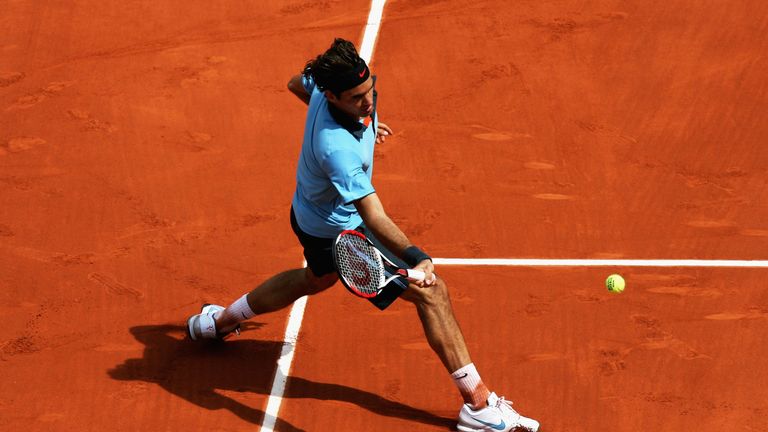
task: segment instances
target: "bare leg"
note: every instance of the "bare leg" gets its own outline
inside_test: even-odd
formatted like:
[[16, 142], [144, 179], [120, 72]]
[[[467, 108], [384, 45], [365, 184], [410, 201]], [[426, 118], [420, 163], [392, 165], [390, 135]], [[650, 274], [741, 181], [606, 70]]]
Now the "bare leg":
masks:
[[[267, 280], [248, 293], [246, 298], [249, 306], [256, 315], [280, 310], [290, 305], [302, 296], [315, 294], [333, 286], [338, 279], [335, 273], [318, 277], [308, 268], [290, 270], [280, 273]], [[242, 319], [226, 309], [216, 320], [216, 328], [225, 329], [235, 325]]]
[[421, 288], [413, 284], [400, 296], [405, 300], [415, 304], [429, 345], [438, 356], [449, 373], [453, 372], [470, 363], [471, 359], [462, 333], [454, 315], [449, 296], [447, 286], [443, 280], [438, 278], [437, 283], [433, 286]]

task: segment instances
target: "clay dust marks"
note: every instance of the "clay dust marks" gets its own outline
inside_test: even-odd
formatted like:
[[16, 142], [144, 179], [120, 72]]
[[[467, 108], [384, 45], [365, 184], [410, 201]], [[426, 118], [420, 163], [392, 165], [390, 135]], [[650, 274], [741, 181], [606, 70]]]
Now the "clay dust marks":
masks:
[[687, 226], [704, 230], [717, 231], [723, 231], [747, 237], [756, 237], [763, 238], [768, 237], [768, 229], [754, 228], [739, 228], [735, 222], [728, 220], [711, 220], [701, 219], [686, 222]]
[[67, 113], [70, 119], [80, 123], [82, 131], [94, 131], [110, 133], [115, 131], [116, 129], [113, 125], [106, 121], [95, 118], [87, 111], [76, 109], [70, 109]]
[[693, 297], [716, 298], [723, 296], [721, 291], [714, 289], [704, 289], [688, 286], [662, 286], [658, 287], [653, 287], [646, 290], [650, 293], [673, 295], [683, 297]]
[[217, 80], [223, 75], [220, 69], [229, 60], [224, 56], [208, 56], [202, 63], [195, 65], [185, 65], [179, 66], [170, 71], [166, 81], [169, 86], [177, 86], [186, 89], [207, 84]]
[[470, 133], [471, 137], [477, 139], [484, 141], [497, 142], [510, 141], [512, 140], [532, 138], [532, 135], [526, 133], [518, 132], [503, 131], [476, 124], [473, 124], [468, 126], [476, 131]]
[[557, 169], [555, 165], [551, 163], [538, 161], [529, 161], [524, 164], [524, 168], [532, 170], [539, 170], [543, 171], [548, 170], [552, 170]]
[[142, 292], [122, 284], [112, 277], [101, 273], [92, 273], [88, 275], [88, 277], [102, 286], [109, 294], [121, 297], [129, 297], [138, 300], [142, 299], [144, 295]]
[[687, 225], [695, 228], [712, 229], [716, 229], [731, 228], [735, 226], [732, 222], [725, 220], [694, 220], [686, 223]]
[[561, 353], [552, 352], [548, 353], [537, 353], [524, 356], [526, 361], [535, 362], [542, 362], [557, 361], [565, 359], [565, 355]]
[[10, 86], [17, 83], [21, 81], [25, 78], [25, 74], [21, 72], [0, 72], [0, 88]]
[[584, 16], [577, 14], [570, 16], [563, 16], [550, 19], [544, 19], [536, 18], [528, 20], [527, 23], [548, 33], [550, 37], [550, 42], [555, 42], [574, 34], [595, 29], [615, 22], [624, 20], [628, 17], [627, 13], [619, 11], [597, 13], [589, 16]]
[[542, 200], [555, 201], [566, 201], [575, 200], [576, 198], [575, 196], [571, 195], [552, 193], [542, 193], [538, 194], [535, 194], [531, 197]]
[[744, 236], [757, 237], [768, 237], [768, 230], [764, 229], [744, 229], [739, 232], [739, 233]]
[[0, 146], [0, 156], [11, 153], [18, 153], [33, 149], [33, 148], [41, 146], [47, 143], [44, 139], [37, 137], [32, 137], [22, 136], [18, 137], [12, 138]]
[[761, 309], [754, 308], [746, 312], [736, 312], [726, 311], [718, 313], [706, 315], [704, 318], [708, 320], [719, 321], [753, 320], [758, 319], [768, 319], [768, 312]]
[[18, 110], [22, 110], [31, 108], [39, 104], [48, 99], [58, 95], [70, 86], [74, 85], [74, 81], [55, 81], [47, 84], [45, 87], [41, 88], [34, 92], [17, 98], [15, 102], [6, 108], [6, 112]]
[[15, 236], [15, 232], [8, 226], [3, 224], [0, 224], [0, 237], [11, 237]]

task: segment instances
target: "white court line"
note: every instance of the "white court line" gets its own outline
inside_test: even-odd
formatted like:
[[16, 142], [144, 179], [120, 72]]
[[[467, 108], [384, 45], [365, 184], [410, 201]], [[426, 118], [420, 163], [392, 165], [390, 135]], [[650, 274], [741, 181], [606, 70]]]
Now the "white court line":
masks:
[[293, 305], [290, 313], [280, 357], [277, 362], [277, 366], [262, 425], [261, 431], [268, 432], [273, 431], [285, 389], [295, 351], [296, 344], [304, 313], [308, 297], [304, 296], [297, 300]]
[[374, 47], [381, 23], [383, 12], [383, 10], [386, 0], [372, 0], [371, 9], [368, 18], [359, 52], [360, 57], [361, 57], [369, 64], [372, 57]]
[[433, 262], [437, 265], [462, 265], [485, 266], [530, 266], [537, 267], [560, 266], [583, 266], [587, 267], [598, 266], [633, 267], [722, 267], [733, 268], [737, 267], [746, 268], [768, 268], [768, 261], [762, 260], [701, 260], [687, 259], [683, 260], [667, 259], [648, 260], [636, 259], [469, 259], [447, 258], [434, 258]]
[[[262, 432], [272, 432], [275, 426], [290, 370], [307, 301], [306, 295], [294, 302], [289, 317], [280, 357], [277, 362], [277, 366], [261, 429]], [[370, 11], [359, 53], [360, 57], [369, 63], [372, 57], [373, 50], [381, 22], [385, 0], [373, 0]]]

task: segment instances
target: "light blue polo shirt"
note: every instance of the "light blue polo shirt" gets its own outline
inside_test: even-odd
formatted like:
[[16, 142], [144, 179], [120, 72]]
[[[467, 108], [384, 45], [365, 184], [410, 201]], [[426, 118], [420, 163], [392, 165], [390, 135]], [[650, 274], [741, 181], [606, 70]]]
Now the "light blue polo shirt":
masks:
[[[324, 94], [317, 89], [312, 79], [305, 76], [303, 80], [304, 87], [311, 96], [302, 146], [297, 169], [297, 184], [292, 203], [297, 222], [301, 230], [315, 237], [334, 238], [343, 230], [357, 228], [363, 221], [352, 202], [376, 192], [371, 182], [373, 167], [373, 157], [376, 128], [378, 121], [374, 106], [373, 121], [370, 126], [357, 132], [359, 139], [349, 130], [336, 121], [330, 110], [330, 106]], [[352, 126], [356, 126], [353, 119], [349, 121]]]

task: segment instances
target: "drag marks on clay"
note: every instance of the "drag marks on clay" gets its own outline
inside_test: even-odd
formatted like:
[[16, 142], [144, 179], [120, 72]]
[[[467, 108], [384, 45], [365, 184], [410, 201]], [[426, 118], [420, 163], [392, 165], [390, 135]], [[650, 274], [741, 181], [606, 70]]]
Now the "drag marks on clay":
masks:
[[399, 345], [402, 349], [407, 350], [420, 350], [427, 351], [431, 349], [429, 345], [426, 341], [419, 341], [415, 342], [412, 342]]
[[666, 351], [683, 360], [712, 359], [707, 355], [703, 354], [689, 344], [663, 329], [658, 319], [654, 317], [635, 313], [631, 318], [640, 332], [642, 340], [638, 343], [631, 344], [609, 340], [594, 341], [589, 348], [591, 361], [586, 363], [580, 367], [580, 376], [585, 379], [592, 379], [592, 371], [596, 371], [602, 376], [609, 377], [622, 372], [628, 368], [628, 359], [633, 353], [643, 351]]
[[529, 139], [533, 136], [527, 133], [517, 132], [502, 131], [476, 124], [470, 125], [470, 127], [481, 131], [475, 133], [471, 133], [472, 137], [480, 140], [494, 142], [499, 142], [523, 139]]
[[142, 292], [127, 286], [119, 282], [113, 277], [100, 273], [92, 273], [88, 275], [88, 277], [102, 286], [109, 294], [121, 297], [130, 297], [136, 300], [140, 300], [145, 296]]
[[139, 400], [150, 390], [150, 384], [143, 382], [120, 382], [120, 389], [107, 395], [108, 398], [127, 402]]
[[694, 276], [680, 273], [682, 274], [639, 274], [633, 277], [636, 281], [647, 282], [651, 285], [646, 291], [654, 294], [671, 295], [682, 297], [701, 298], [707, 298], [714, 299], [724, 296], [723, 292], [717, 289], [700, 287], [698, 279]]
[[757, 237], [768, 237], [768, 230], [764, 229], [743, 229], [738, 233], [744, 236]]
[[640, 330], [645, 341], [635, 347], [629, 349], [628, 352], [638, 349], [647, 350], [667, 350], [673, 353], [681, 359], [690, 360], [702, 358], [712, 358], [708, 356], [700, 353], [694, 348], [687, 343], [677, 338], [673, 335], [662, 328], [658, 319], [654, 317], [640, 314], [635, 314], [631, 318], [639, 330]]
[[32, 137], [23, 136], [19, 137], [10, 138], [5, 144], [0, 145], [0, 155], [18, 153], [28, 151], [47, 144], [47, 141], [38, 137]]
[[708, 320], [721, 321], [755, 320], [758, 319], [768, 319], [768, 311], [757, 308], [753, 308], [746, 312], [724, 312], [707, 315], [704, 318]]
[[57, 81], [48, 83], [46, 86], [30, 94], [28, 94], [19, 98], [12, 104], [6, 108], [6, 112], [11, 111], [29, 109], [39, 104], [49, 98], [56, 96], [75, 83], [74, 81]]
[[581, 129], [593, 135], [598, 138], [606, 139], [613, 143], [626, 145], [633, 144], [638, 144], [638, 141], [633, 137], [623, 134], [621, 130], [615, 127], [586, 120], [575, 120], [574, 123]]
[[716, 289], [706, 289], [690, 286], [660, 286], [656, 287], [648, 288], [647, 291], [652, 293], [659, 294], [674, 295], [682, 297], [692, 297], [715, 298], [723, 296], [722, 292]]
[[434, 224], [440, 217], [441, 213], [430, 209], [420, 214], [418, 218], [419, 222], [413, 222], [408, 218], [400, 216], [393, 216], [392, 219], [397, 225], [402, 227], [404, 232], [408, 232], [411, 236], [418, 236], [423, 234], [430, 230]]
[[15, 236], [15, 234], [13, 230], [8, 226], [4, 224], [0, 224], [0, 237], [11, 237]]
[[545, 30], [549, 33], [551, 42], [555, 42], [560, 40], [575, 33], [587, 30], [591, 30], [626, 19], [629, 14], [619, 11], [615, 12], [606, 12], [594, 14], [588, 17], [583, 17], [579, 12], [570, 17], [558, 17], [551, 19], [532, 19], [525, 22], [537, 28]]
[[686, 225], [696, 228], [709, 229], [729, 229], [727, 230], [735, 229], [735, 226], [733, 222], [725, 220], [694, 220], [686, 222]]
[[117, 129], [113, 125], [106, 121], [95, 118], [87, 111], [76, 109], [69, 109], [67, 112], [69, 118], [77, 122], [81, 125], [81, 130], [86, 131], [91, 131], [111, 133]]
[[326, 11], [330, 9], [331, 5], [331, 0], [312, 0], [310, 1], [305, 1], [293, 4], [289, 4], [281, 8], [280, 11], [282, 14], [291, 15], [295, 15], [303, 13], [309, 10], [313, 10], [314, 9], [322, 11]]
[[221, 56], [211, 56], [206, 58], [204, 62], [198, 65], [187, 65], [179, 66], [173, 69], [167, 79], [168, 86], [173, 87], [178, 86], [185, 88], [195, 87], [209, 83], [218, 79], [221, 77], [219, 66], [222, 65], [228, 61], [227, 57]]
[[574, 200], [578, 197], [571, 195], [552, 193], [541, 193], [532, 195], [533, 198], [544, 200], [553, 201], [567, 201]]
[[545, 315], [549, 314], [551, 310], [551, 306], [550, 302], [543, 300], [539, 297], [532, 295], [528, 295], [528, 301], [524, 309], [526, 316], [533, 318], [538, 318]]
[[35, 338], [30, 335], [24, 335], [5, 342], [0, 346], [0, 359], [4, 359], [7, 357], [38, 352], [42, 349]]
[[531, 354], [524, 356], [524, 360], [530, 362], [541, 362], [558, 361], [563, 360], [567, 357], [561, 353], [551, 352], [553, 353], [541, 353]]
[[551, 163], [539, 161], [529, 161], [524, 164], [524, 168], [532, 170], [552, 170], [557, 169], [555, 165]]
[[25, 78], [25, 74], [20, 72], [0, 72], [0, 88], [10, 86], [17, 83], [21, 81]]

